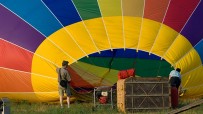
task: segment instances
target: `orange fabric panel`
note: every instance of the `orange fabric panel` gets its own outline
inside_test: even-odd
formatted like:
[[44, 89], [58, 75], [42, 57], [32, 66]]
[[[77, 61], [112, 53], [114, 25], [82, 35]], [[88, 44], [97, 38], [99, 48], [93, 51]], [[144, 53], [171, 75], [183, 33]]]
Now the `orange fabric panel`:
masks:
[[1, 84], [0, 88], [0, 92], [33, 92], [31, 81], [31, 74], [23, 72], [22, 72], [11, 70], [0, 68], [0, 84]]

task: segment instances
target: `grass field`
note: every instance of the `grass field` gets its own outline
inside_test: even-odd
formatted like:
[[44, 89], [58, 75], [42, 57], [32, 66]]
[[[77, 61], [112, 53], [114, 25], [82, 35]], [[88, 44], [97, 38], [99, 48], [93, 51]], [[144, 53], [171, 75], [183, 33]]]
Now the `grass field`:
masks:
[[111, 108], [106, 106], [102, 107], [95, 108], [93, 112], [93, 103], [80, 103], [74, 102], [76, 103], [71, 103], [70, 108], [67, 108], [67, 105], [64, 105], [64, 106], [62, 109], [58, 103], [51, 104], [45, 103], [34, 103], [22, 102], [14, 103], [15, 102], [11, 103], [11, 114], [115, 114], [119, 112], [115, 109], [113, 109]]
[[[102, 106], [93, 109], [93, 103], [81, 103], [77, 102], [71, 103], [70, 108], [67, 108], [65, 104], [64, 107], [65, 108], [61, 108], [58, 103], [31, 103], [24, 101], [19, 102], [15, 102], [11, 101], [11, 114], [123, 114], [116, 109], [117, 108], [112, 109], [111, 107], [107, 106]], [[195, 108], [181, 113], [182, 114], [203, 114], [203, 105], [200, 106]], [[166, 110], [150, 111], [144, 111], [137, 113], [140, 114], [165, 114], [172, 110], [170, 109]], [[180, 102], [182, 106], [187, 104], [190, 102]]]

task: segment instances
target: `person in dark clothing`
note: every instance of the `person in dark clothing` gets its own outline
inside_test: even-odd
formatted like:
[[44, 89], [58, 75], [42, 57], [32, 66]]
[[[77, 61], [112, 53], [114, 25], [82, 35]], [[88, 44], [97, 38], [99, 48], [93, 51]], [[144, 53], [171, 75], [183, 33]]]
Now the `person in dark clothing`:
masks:
[[[66, 61], [63, 61], [62, 63], [62, 67], [60, 68], [56, 68], [56, 72], [58, 73], [58, 85], [60, 100], [60, 104], [63, 109], [63, 97], [65, 92], [67, 96], [67, 104], [69, 109], [70, 101], [71, 92], [70, 89], [70, 84], [69, 84], [71, 80], [71, 77], [68, 71], [67, 72], [68, 64], [70, 62]], [[62, 87], [60, 84], [61, 79], [62, 80], [67, 80], [67, 82], [68, 82], [66, 87]]]
[[181, 69], [179, 68], [176, 69], [171, 71], [169, 75], [169, 80], [171, 87], [175, 87], [174, 86], [178, 89], [181, 85], [181, 73], [180, 75]]

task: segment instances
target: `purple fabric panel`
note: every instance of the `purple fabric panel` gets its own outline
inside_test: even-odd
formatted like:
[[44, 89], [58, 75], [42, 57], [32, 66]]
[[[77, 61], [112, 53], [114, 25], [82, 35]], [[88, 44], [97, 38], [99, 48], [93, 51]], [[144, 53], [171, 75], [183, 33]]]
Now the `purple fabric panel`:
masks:
[[184, 36], [190, 41], [193, 46], [195, 46], [203, 37], [203, 1], [201, 1], [201, 2], [195, 11], [190, 19], [181, 33]]
[[21, 19], [7, 9], [1, 5], [0, 6], [0, 38], [2, 38], [7, 41], [11, 42], [15, 44], [31, 51], [34, 52], [41, 43], [45, 38], [45, 37], [29, 25]]

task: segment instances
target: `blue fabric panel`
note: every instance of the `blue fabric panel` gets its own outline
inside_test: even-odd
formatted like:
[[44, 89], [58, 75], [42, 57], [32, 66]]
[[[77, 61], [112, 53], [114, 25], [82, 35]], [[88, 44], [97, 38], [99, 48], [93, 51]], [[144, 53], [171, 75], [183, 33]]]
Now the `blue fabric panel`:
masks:
[[124, 58], [140, 58], [147, 59], [160, 60], [160, 57], [157, 56], [152, 54], [150, 56], [148, 52], [141, 51], [137, 52], [135, 51], [137, 50], [129, 49], [125, 49], [127, 50], [121, 49], [115, 49], [112, 51], [110, 50], [102, 51], [101, 54], [97, 53], [95, 53], [88, 56], [93, 57], [109, 57]]
[[184, 36], [190, 41], [193, 46], [195, 46], [203, 37], [203, 20], [202, 22], [203, 18], [203, 1], [201, 1], [197, 8], [194, 12], [189, 21], [188, 21], [186, 25], [181, 33]]
[[201, 59], [201, 60], [203, 64], [203, 39], [194, 47], [198, 53]]
[[48, 36], [62, 27], [60, 24], [46, 7], [40, 0], [1, 0], [0, 3], [22, 18], [24, 20], [34, 27], [39, 31], [46, 36]]
[[71, 0], [43, 0], [43, 1], [46, 5], [52, 12], [62, 24], [63, 26], [67, 26], [74, 23], [81, 21], [81, 19], [78, 13], [77, 12], [77, 11]]

